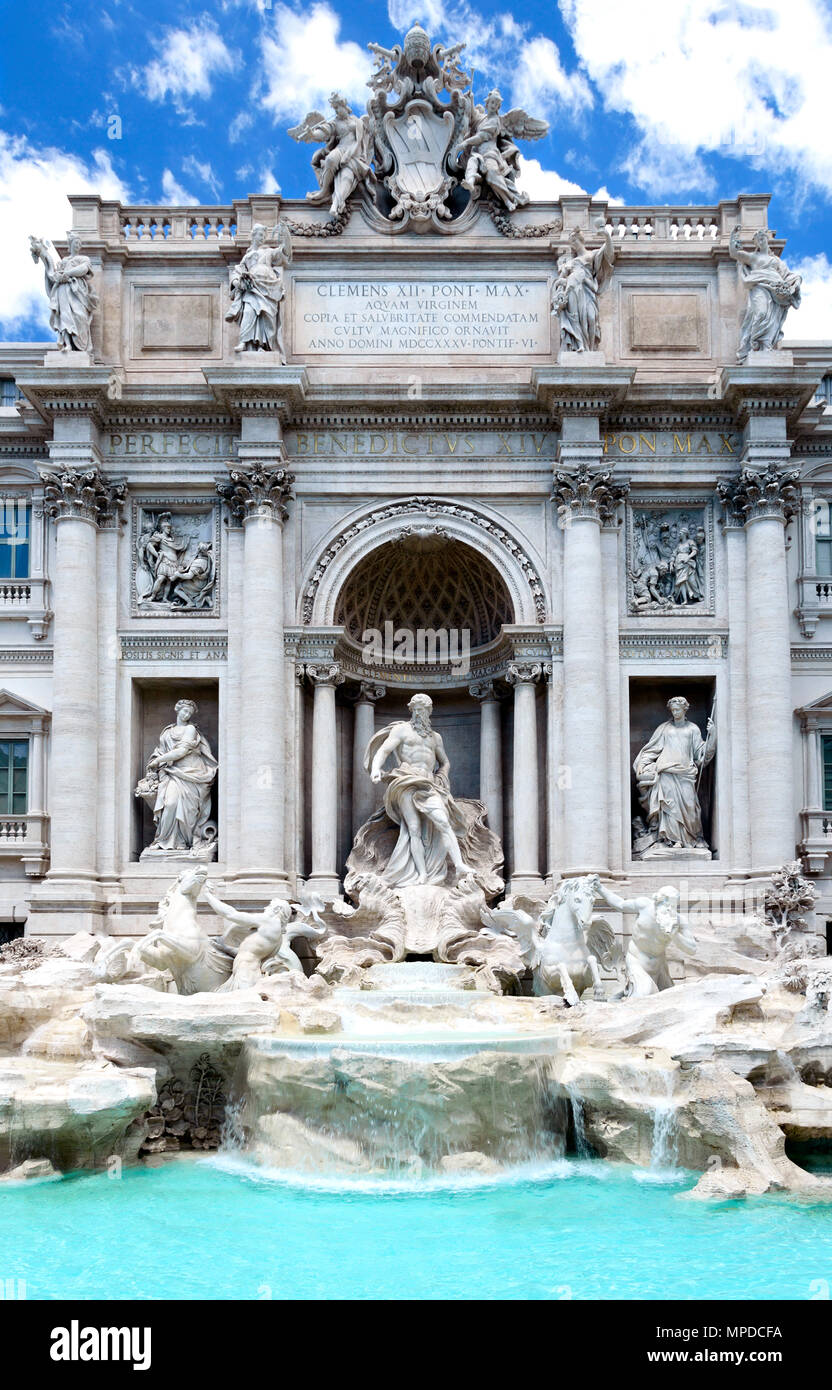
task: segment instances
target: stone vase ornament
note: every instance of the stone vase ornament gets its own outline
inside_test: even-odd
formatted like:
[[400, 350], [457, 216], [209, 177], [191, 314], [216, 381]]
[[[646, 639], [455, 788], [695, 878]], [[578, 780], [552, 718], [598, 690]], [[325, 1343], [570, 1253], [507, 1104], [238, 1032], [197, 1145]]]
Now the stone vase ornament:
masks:
[[140, 859], [186, 859], [215, 860], [217, 856], [217, 827], [210, 817], [212, 787], [217, 775], [218, 765], [207, 741], [194, 722], [198, 707], [192, 699], [182, 699], [175, 705], [176, 721], [164, 729], [148, 762], [145, 775], [136, 786], [135, 795], [144, 800], [152, 810], [156, 831], [153, 842], [143, 850]]

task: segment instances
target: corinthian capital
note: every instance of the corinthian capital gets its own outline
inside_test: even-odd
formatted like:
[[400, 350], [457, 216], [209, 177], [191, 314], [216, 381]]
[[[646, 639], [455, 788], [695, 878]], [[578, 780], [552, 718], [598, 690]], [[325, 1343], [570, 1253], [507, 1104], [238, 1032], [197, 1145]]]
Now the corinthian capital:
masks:
[[576, 518], [592, 518], [605, 524], [612, 521], [617, 505], [629, 492], [629, 483], [614, 479], [612, 469], [604, 468], [593, 470], [583, 462], [572, 470], [555, 470], [555, 495], [559, 502], [558, 513], [560, 525], [565, 528]]
[[745, 466], [733, 480], [717, 482], [717, 492], [730, 519], [741, 524], [763, 517], [773, 517], [786, 521], [793, 515], [798, 503], [799, 472], [798, 468], [782, 470], [773, 463], [769, 463], [764, 470]]
[[288, 515], [286, 503], [292, 496], [293, 475], [283, 468], [268, 468], [255, 463], [249, 468], [232, 468], [228, 479], [217, 482], [217, 490], [227, 503], [235, 520], [242, 523], [252, 518], [259, 517], [282, 522]]
[[47, 514], [54, 518], [80, 518], [98, 525], [104, 524], [117, 516], [124, 502], [126, 491], [125, 483], [115, 483], [103, 476], [96, 467], [80, 470], [67, 467], [56, 471], [45, 469], [39, 470], [44, 487], [44, 508]]

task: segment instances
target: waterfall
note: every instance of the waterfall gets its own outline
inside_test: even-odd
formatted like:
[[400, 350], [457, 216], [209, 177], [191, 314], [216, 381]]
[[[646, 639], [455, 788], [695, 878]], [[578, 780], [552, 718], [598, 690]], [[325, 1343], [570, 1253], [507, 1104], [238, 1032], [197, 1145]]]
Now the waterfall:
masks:
[[593, 1157], [594, 1153], [586, 1137], [583, 1103], [581, 1096], [569, 1085], [567, 1091], [571, 1110], [576, 1152], [578, 1157], [582, 1159]]

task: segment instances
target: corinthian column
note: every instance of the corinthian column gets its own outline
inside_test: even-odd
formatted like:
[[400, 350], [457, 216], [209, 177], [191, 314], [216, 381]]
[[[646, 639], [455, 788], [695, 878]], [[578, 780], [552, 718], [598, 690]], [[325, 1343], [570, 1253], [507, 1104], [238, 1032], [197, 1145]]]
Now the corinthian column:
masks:
[[98, 582], [96, 554], [98, 526], [119, 512], [126, 488], [107, 481], [94, 466], [82, 471], [66, 467], [57, 473], [41, 469], [46, 509], [56, 522], [55, 572], [54, 683], [49, 792], [51, 827], [51, 877], [75, 883], [94, 880], [97, 873], [97, 819], [99, 711]]
[[748, 785], [752, 870], [765, 874], [795, 856], [795, 823], [793, 797], [793, 703], [791, 693], [790, 642], [785, 526], [797, 503], [799, 471], [771, 464], [758, 468], [746, 466], [732, 483], [720, 485], [719, 492], [727, 509], [744, 521], [746, 540], [746, 610]]
[[378, 793], [364, 767], [364, 759], [367, 747], [374, 732], [374, 704], [386, 695], [386, 686], [371, 682], [360, 682], [354, 712], [352, 792], [352, 829], [353, 837], [375, 811], [378, 798]]
[[499, 704], [492, 681], [484, 681], [469, 686], [469, 691], [480, 703], [480, 800], [486, 805], [488, 825], [502, 842], [503, 832], [503, 793], [501, 725]]
[[538, 895], [542, 889], [539, 858], [539, 792], [536, 701], [535, 685], [544, 671], [540, 663], [518, 661], [507, 667], [506, 680], [514, 689], [512, 801], [513, 805], [513, 861], [511, 883], [511, 892]]
[[337, 833], [338, 787], [336, 709], [335, 690], [345, 679], [338, 663], [307, 664], [306, 674], [314, 686], [313, 709], [311, 790], [312, 865], [308, 886], [329, 900], [339, 894], [339, 882], [337, 870]]
[[[628, 490], [628, 484], [614, 481], [611, 469], [580, 462], [573, 468], [559, 468], [555, 474], [555, 495], [559, 502], [558, 516], [563, 535], [563, 661], [564, 713], [563, 760], [569, 771], [564, 792], [565, 869], [571, 872], [599, 872], [608, 867], [608, 751], [605, 688], [605, 650], [601, 526], [612, 522], [617, 505]], [[596, 423], [588, 439], [561, 441], [561, 459], [572, 457], [578, 448], [591, 454], [598, 448]], [[579, 421], [585, 427], [593, 422]]]
[[285, 670], [283, 620], [282, 530], [294, 477], [283, 469], [256, 465], [231, 470], [229, 479], [217, 483], [218, 491], [228, 503], [233, 519], [244, 527], [243, 560], [240, 797], [242, 867], [237, 877], [257, 883], [270, 892], [288, 891], [284, 839], [285, 771]]

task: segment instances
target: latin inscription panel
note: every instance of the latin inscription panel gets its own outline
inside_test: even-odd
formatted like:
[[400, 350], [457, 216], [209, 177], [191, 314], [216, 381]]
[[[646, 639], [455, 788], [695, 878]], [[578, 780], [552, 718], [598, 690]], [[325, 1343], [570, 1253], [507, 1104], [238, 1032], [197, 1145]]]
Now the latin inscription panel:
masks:
[[294, 353], [302, 358], [316, 354], [363, 355], [547, 355], [550, 351], [549, 280], [542, 278], [519, 280], [323, 280], [299, 278], [293, 282]]

